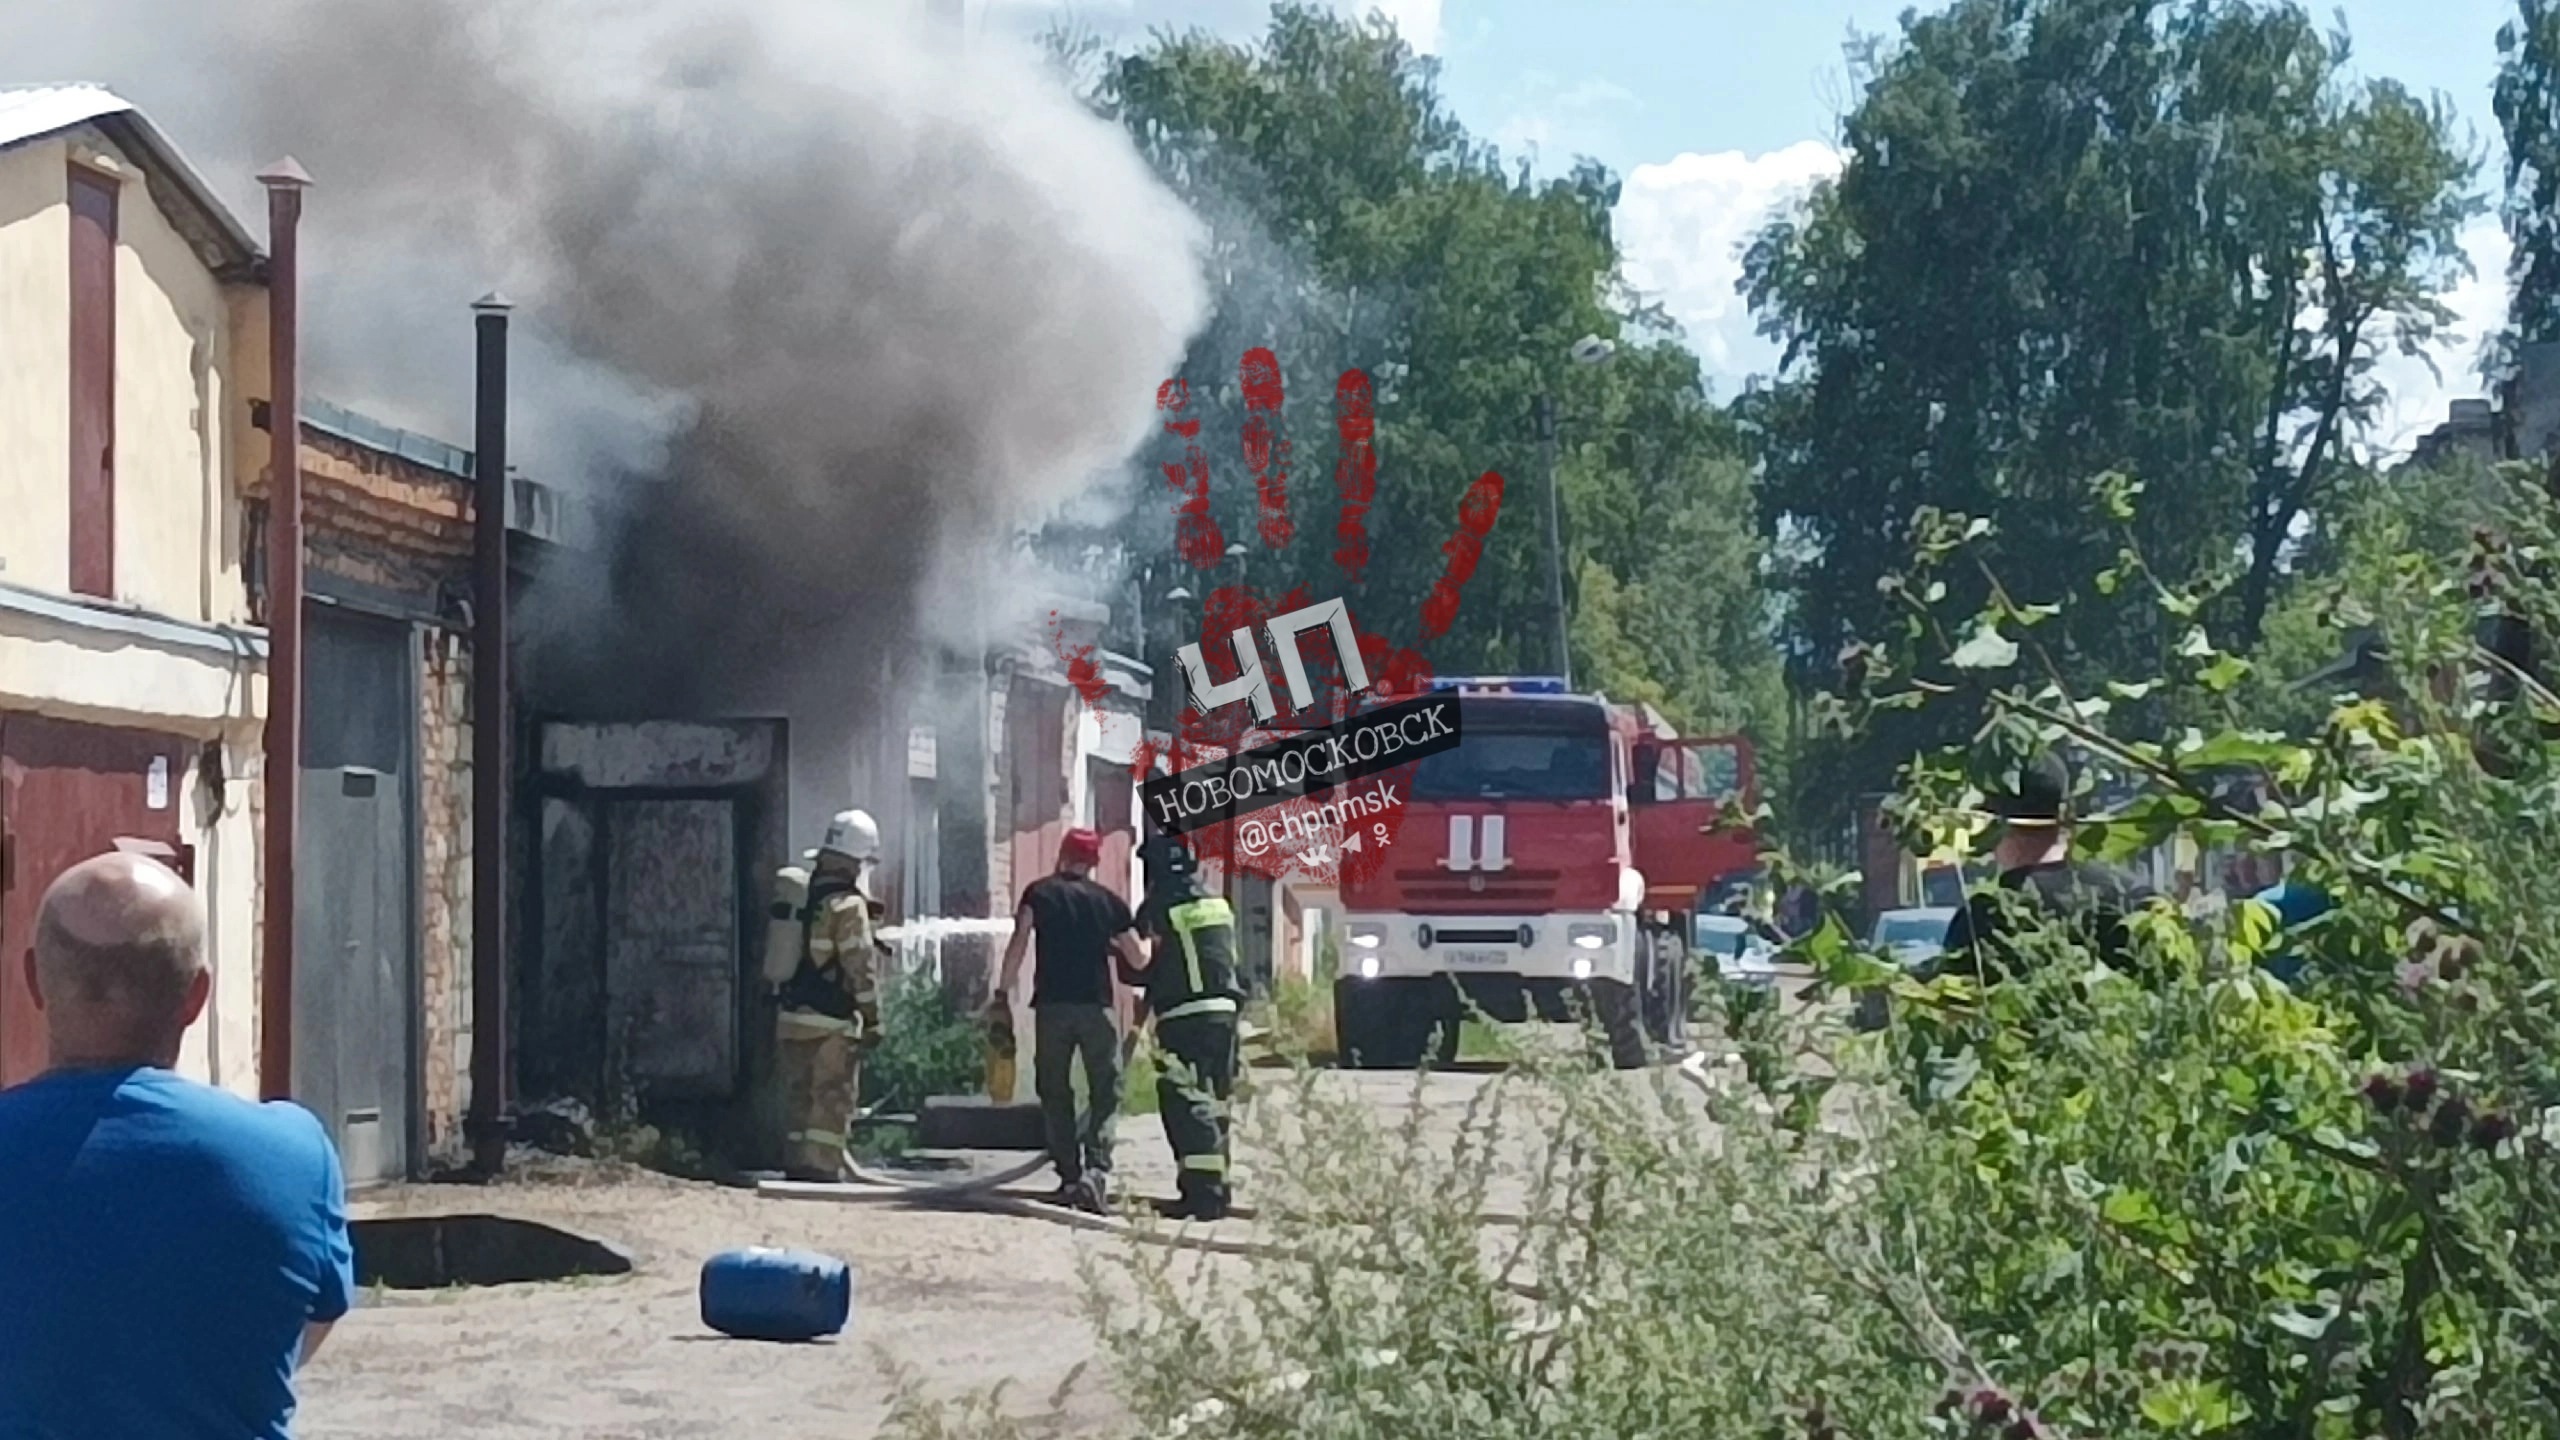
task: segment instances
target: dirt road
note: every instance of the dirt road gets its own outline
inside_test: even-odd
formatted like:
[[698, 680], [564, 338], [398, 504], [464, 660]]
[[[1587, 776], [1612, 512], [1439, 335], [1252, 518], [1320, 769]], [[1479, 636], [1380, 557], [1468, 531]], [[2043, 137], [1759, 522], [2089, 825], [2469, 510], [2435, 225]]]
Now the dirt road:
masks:
[[[414, 1188], [360, 1202], [358, 1215], [487, 1211], [536, 1220], [610, 1239], [634, 1252], [636, 1273], [614, 1279], [417, 1293], [368, 1293], [305, 1375], [298, 1435], [370, 1440], [464, 1436], [480, 1440], [529, 1440], [533, 1437], [848, 1437], [874, 1433], [890, 1401], [884, 1359], [912, 1365], [943, 1395], [1008, 1381], [1017, 1411], [1052, 1411], [1041, 1428], [1057, 1436], [1107, 1434], [1118, 1412], [1096, 1374], [1065, 1384], [1092, 1355], [1075, 1268], [1079, 1248], [1112, 1241], [1015, 1218], [761, 1200], [754, 1193], [628, 1174], [607, 1184]], [[723, 1341], [700, 1325], [695, 1291], [701, 1261], [717, 1251], [748, 1244], [807, 1247], [844, 1257], [858, 1272], [855, 1325], [835, 1342], [790, 1346]]]
[[[1005, 1382], [1011, 1411], [1032, 1419], [1034, 1432], [1057, 1437], [1117, 1435], [1122, 1415], [1097, 1364], [1076, 1267], [1079, 1253], [1125, 1241], [1016, 1217], [759, 1199], [754, 1193], [625, 1171], [603, 1183], [408, 1187], [360, 1200], [358, 1215], [490, 1212], [537, 1220], [611, 1240], [634, 1253], [636, 1273], [616, 1279], [419, 1293], [369, 1293], [305, 1376], [299, 1434], [315, 1440], [531, 1440], [565, 1436], [656, 1440], [753, 1435], [760, 1440], [834, 1440], [874, 1434], [891, 1402], [884, 1360], [910, 1365], [942, 1397]], [[844, 1257], [858, 1272], [855, 1323], [839, 1340], [800, 1347], [724, 1341], [702, 1327], [695, 1293], [701, 1261], [722, 1249], [752, 1244], [805, 1247]], [[1129, 1117], [1120, 1126], [1123, 1189], [1170, 1194], [1172, 1168], [1155, 1118]], [[1433, 1074], [1422, 1091], [1431, 1131], [1454, 1128], [1487, 1074]], [[1410, 1075], [1336, 1073], [1322, 1079], [1396, 1115], [1413, 1093]], [[1239, 1185], [1251, 1195], [1253, 1155], [1239, 1155]]]

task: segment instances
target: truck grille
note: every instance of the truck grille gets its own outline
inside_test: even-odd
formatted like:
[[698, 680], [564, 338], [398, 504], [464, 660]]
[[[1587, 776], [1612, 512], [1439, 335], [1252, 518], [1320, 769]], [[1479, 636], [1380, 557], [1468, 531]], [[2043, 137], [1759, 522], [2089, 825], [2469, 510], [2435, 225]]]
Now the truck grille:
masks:
[[[1433, 867], [1396, 870], [1395, 877], [1405, 908], [1418, 912], [1457, 913], [1476, 911], [1539, 913], [1551, 907], [1562, 872], [1554, 870], [1511, 869], [1495, 872], [1455, 872]], [[1470, 878], [1480, 878], [1485, 882], [1481, 891], [1471, 888]]]

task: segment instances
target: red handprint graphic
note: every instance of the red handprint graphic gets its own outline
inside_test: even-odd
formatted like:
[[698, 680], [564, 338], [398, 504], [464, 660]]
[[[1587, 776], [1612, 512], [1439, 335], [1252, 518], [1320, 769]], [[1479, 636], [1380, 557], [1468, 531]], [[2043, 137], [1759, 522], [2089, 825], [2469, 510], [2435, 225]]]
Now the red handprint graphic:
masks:
[[[1274, 878], [1291, 871], [1327, 879], [1364, 875], [1381, 863], [1404, 818], [1401, 797], [1412, 767], [1408, 764], [1191, 832], [1186, 838], [1201, 861], [1235, 865]], [[1367, 373], [1354, 368], [1340, 375], [1332, 401], [1340, 449], [1334, 477], [1339, 501], [1333, 557], [1346, 583], [1361, 580], [1372, 554], [1366, 518], [1378, 492], [1374, 395]], [[1269, 348], [1246, 351], [1238, 366], [1246, 413], [1240, 445], [1257, 494], [1257, 535], [1266, 549], [1284, 548], [1296, 534], [1288, 502], [1289, 444], [1277, 431], [1284, 395], [1279, 361]], [[1331, 651], [1320, 648], [1304, 660], [1316, 703], [1275, 723], [1282, 728], [1321, 725], [1429, 691], [1433, 671], [1421, 652], [1355, 626], [1358, 652], [1370, 682], [1365, 693], [1353, 693]], [[1210, 509], [1210, 471], [1186, 382], [1174, 378], [1160, 387], [1157, 400], [1166, 433], [1185, 441], [1181, 457], [1162, 466], [1175, 499], [1176, 551], [1192, 568], [1205, 571], [1226, 559], [1227, 539]], [[1441, 547], [1446, 564], [1420, 607], [1417, 639], [1427, 642], [1448, 632], [1501, 507], [1505, 480], [1488, 470], [1460, 498], [1455, 529]], [[1134, 764], [1139, 781], [1238, 750], [1258, 721], [1250, 706], [1232, 703], [1206, 712], [1188, 695], [1177, 729], [1162, 753], [1143, 745]], [[1233, 634], [1309, 608], [1312, 592], [1302, 583], [1278, 595], [1234, 583], [1213, 588], [1203, 602], [1199, 637], [1204, 655], [1223, 656]], [[1070, 679], [1090, 703], [1098, 702], [1105, 686], [1091, 647], [1059, 645]], [[1165, 683], [1184, 684], [1178, 669], [1166, 674]]]

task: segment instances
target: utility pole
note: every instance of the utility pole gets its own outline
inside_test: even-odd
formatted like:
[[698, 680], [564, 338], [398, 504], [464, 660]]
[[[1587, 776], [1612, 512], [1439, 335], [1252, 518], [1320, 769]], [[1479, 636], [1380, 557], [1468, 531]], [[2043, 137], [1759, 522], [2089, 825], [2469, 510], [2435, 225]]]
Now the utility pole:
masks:
[[1554, 622], [1553, 652], [1554, 666], [1569, 690], [1572, 685], [1572, 668], [1561, 570], [1562, 560], [1559, 510], [1558, 443], [1555, 407], [1551, 396], [1542, 392], [1537, 398], [1535, 412], [1545, 479], [1546, 562], [1550, 610]]

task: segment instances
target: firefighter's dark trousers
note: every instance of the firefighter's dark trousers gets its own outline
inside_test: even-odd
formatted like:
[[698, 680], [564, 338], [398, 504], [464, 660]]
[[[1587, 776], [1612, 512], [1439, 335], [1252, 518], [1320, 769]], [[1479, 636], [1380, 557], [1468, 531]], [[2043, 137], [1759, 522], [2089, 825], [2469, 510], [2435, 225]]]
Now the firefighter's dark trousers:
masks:
[[1230, 1103], [1238, 1070], [1238, 1037], [1235, 1015], [1228, 1013], [1174, 1017], [1157, 1021], [1156, 1036], [1160, 1051], [1158, 1089], [1160, 1112], [1168, 1140], [1179, 1167], [1179, 1186], [1183, 1199], [1225, 1200], [1228, 1190]]

